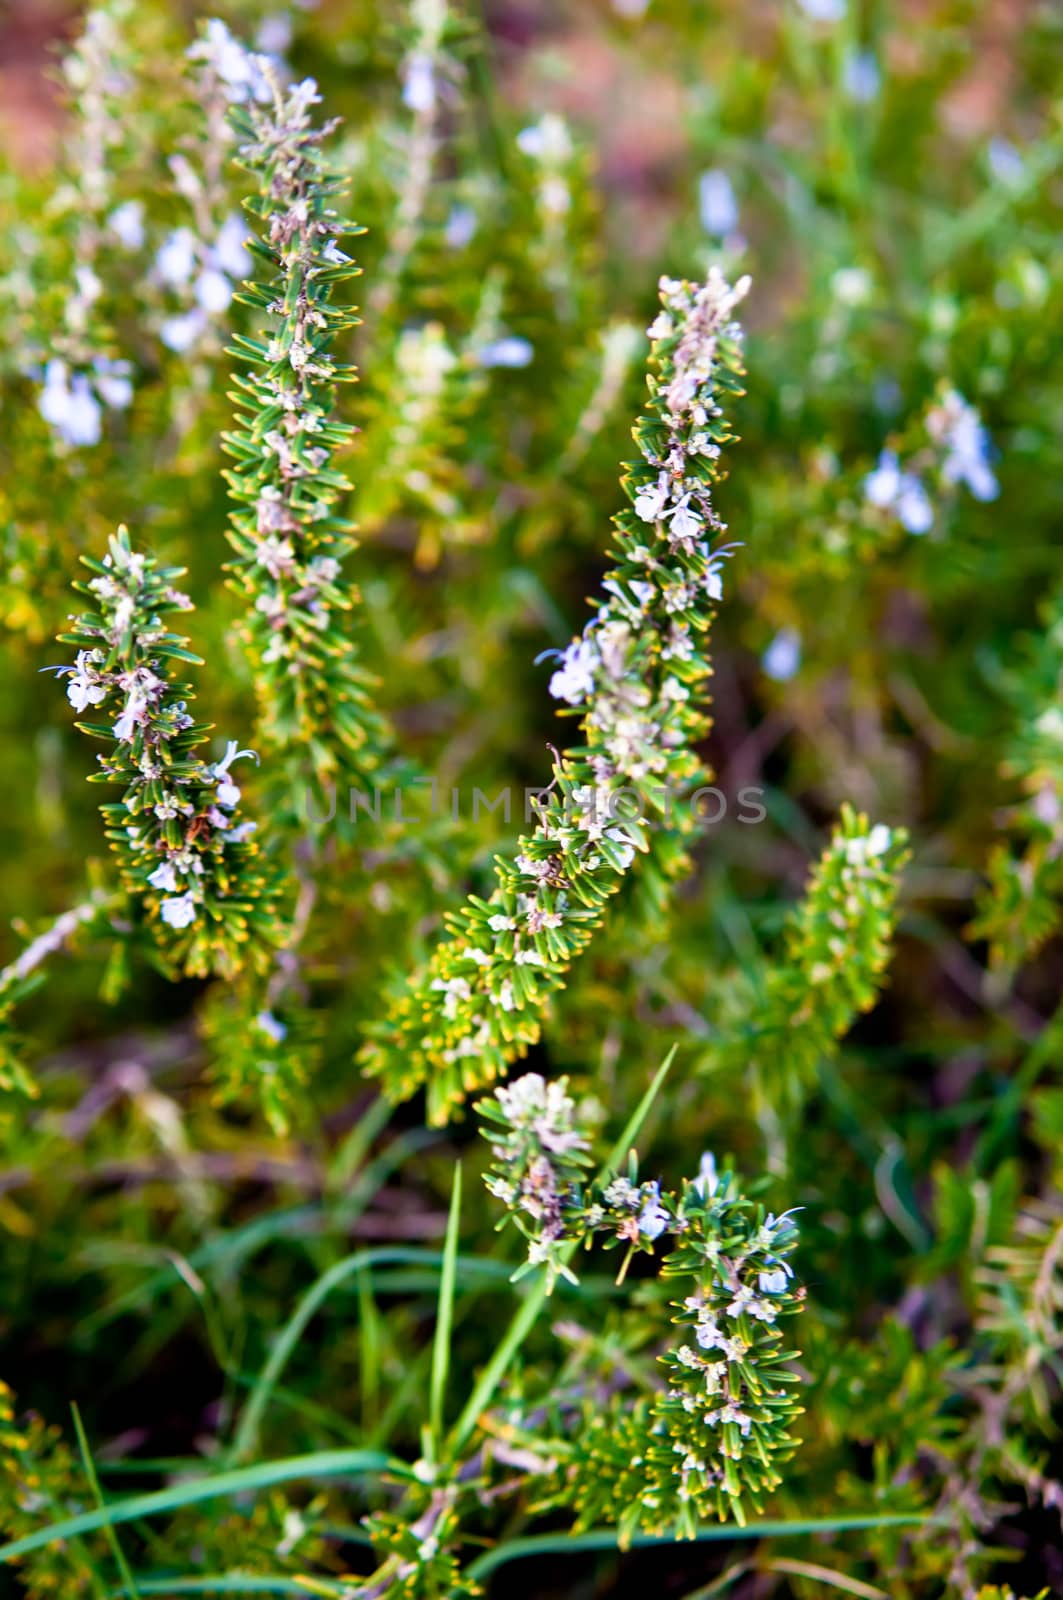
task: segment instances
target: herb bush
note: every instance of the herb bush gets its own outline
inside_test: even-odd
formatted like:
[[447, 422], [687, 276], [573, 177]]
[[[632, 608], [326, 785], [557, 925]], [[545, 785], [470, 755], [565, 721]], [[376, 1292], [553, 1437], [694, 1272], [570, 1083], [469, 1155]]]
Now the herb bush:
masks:
[[1054, 525], [1062, 467], [1060, 14], [1048, 6], [629, 0], [561, 6], [235, 0], [201, 21], [163, 0], [107, 0], [76, 17], [60, 53], [61, 149], [42, 166], [10, 158], [2, 179], [0, 519], [8, 941], [0, 978], [0, 1360], [0, 1591], [30, 1597], [275, 1594], [381, 1599], [482, 1595], [1029, 1596], [1063, 1592], [1058, 1406], [1063, 1364], [1061, 909], [1063, 905], [1063, 601]]

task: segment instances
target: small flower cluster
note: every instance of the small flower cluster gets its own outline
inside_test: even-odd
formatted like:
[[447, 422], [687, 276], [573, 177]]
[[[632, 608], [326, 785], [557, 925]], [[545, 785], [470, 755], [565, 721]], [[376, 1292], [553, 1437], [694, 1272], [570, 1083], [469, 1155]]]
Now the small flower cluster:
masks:
[[791, 1259], [798, 1237], [792, 1211], [776, 1216], [742, 1196], [732, 1172], [719, 1173], [711, 1152], [702, 1157], [699, 1173], [678, 1195], [662, 1191], [659, 1181], [639, 1182], [634, 1154], [627, 1173], [585, 1184], [584, 1169], [590, 1164], [589, 1143], [564, 1079], [548, 1085], [538, 1074], [527, 1074], [476, 1107], [489, 1123], [486, 1133], [495, 1163], [485, 1182], [529, 1243], [524, 1272], [543, 1264], [551, 1289], [558, 1276], [573, 1277], [567, 1263], [576, 1248], [598, 1238], [651, 1254], [662, 1237], [670, 1248], [661, 1268], [663, 1277], [689, 1277], [693, 1288], [676, 1307], [676, 1321], [689, 1336], [661, 1357], [668, 1384], [655, 1400], [642, 1443], [647, 1486], [636, 1507], [614, 1507], [598, 1466], [594, 1482], [573, 1495], [584, 1523], [607, 1515], [629, 1533], [638, 1525], [693, 1536], [699, 1516], [742, 1517], [745, 1497], [759, 1508], [762, 1495], [780, 1482], [778, 1468], [797, 1448], [785, 1429], [799, 1410], [790, 1391], [798, 1379], [784, 1365], [794, 1353], [783, 1350], [779, 1319], [802, 1308], [804, 1293], [794, 1286]]
[[105, 408], [124, 411], [132, 401], [131, 363], [97, 354], [79, 369], [57, 356], [50, 359], [44, 368], [44, 381], [38, 400], [38, 411], [64, 444], [72, 448], [91, 447], [102, 439]]
[[999, 842], [992, 851], [987, 866], [988, 884], [978, 899], [977, 914], [968, 935], [989, 940], [991, 966], [998, 969], [1015, 969], [1038, 952], [1063, 922], [1063, 711], [1060, 707], [1060, 683], [1063, 679], [1063, 591], [1057, 590], [1046, 603], [1042, 615], [1043, 631], [1029, 642], [1027, 656], [1011, 674], [1008, 691], [1018, 730], [1001, 770], [1025, 792], [1009, 815], [1015, 842]]
[[399, 69], [403, 103], [410, 115], [409, 123], [395, 137], [396, 204], [387, 247], [368, 303], [378, 323], [384, 320], [393, 306], [421, 231], [438, 152], [440, 112], [447, 90], [460, 69], [445, 48], [452, 21], [448, 0], [412, 0], [408, 10], [410, 38]]
[[50, 356], [44, 368], [37, 410], [67, 448], [91, 447], [101, 441], [105, 409], [124, 410], [132, 401], [131, 364], [109, 354], [111, 336], [98, 308], [106, 286], [99, 254], [109, 233], [119, 236], [131, 213], [121, 207], [113, 210], [113, 156], [127, 138], [124, 108], [130, 85], [128, 51], [124, 43], [131, 11], [129, 0], [110, 0], [89, 10], [80, 38], [64, 62], [63, 71], [72, 104], [74, 131], [69, 143], [71, 169], [57, 202], [73, 221], [73, 286], [63, 305], [63, 328], [49, 338]]
[[514, 861], [498, 861], [498, 885], [488, 902], [473, 896], [453, 922], [454, 934], [401, 996], [362, 1054], [370, 1070], [384, 1074], [390, 1092], [405, 1096], [427, 1083], [431, 1118], [442, 1121], [466, 1093], [490, 1081], [539, 1037], [541, 1010], [604, 918], [605, 904], [620, 886], [638, 851], [647, 851], [648, 820], [632, 815], [621, 792], [641, 785], [651, 806], [662, 792], [676, 794], [704, 771], [692, 747], [708, 725], [698, 705], [710, 672], [704, 649], [714, 603], [722, 594], [721, 566], [729, 552], [710, 496], [723, 444], [732, 438], [719, 401], [742, 390], [741, 333], [732, 316], [749, 280], [731, 288], [715, 269], [701, 287], [665, 278], [661, 284], [662, 311], [653, 325], [649, 408], [633, 432], [641, 455], [624, 482], [632, 507], [617, 518], [618, 562], [603, 584], [605, 597], [583, 634], [566, 649], [549, 687], [582, 717], [584, 748], [557, 761], [552, 787], [540, 799], [536, 832], [522, 839]]
[[193, 226], [182, 225], [168, 232], [155, 255], [152, 275], [170, 304], [159, 326], [159, 338], [171, 351], [184, 354], [204, 344], [228, 310], [236, 288], [251, 272], [252, 260], [245, 243], [248, 230], [243, 218], [230, 209], [225, 171], [234, 138], [227, 114], [232, 105], [273, 99], [267, 74], [274, 67], [269, 58], [248, 52], [221, 21], [213, 19], [204, 24], [200, 37], [187, 49], [196, 100], [202, 113], [195, 136], [169, 163], [176, 191], [191, 209]]
[[925, 417], [925, 430], [929, 443], [903, 463], [896, 448], [884, 448], [873, 471], [864, 480], [865, 503], [898, 521], [910, 534], [923, 535], [934, 526], [935, 506], [924, 480], [935, 476], [940, 489], [947, 493], [962, 485], [980, 502], [995, 500], [1000, 488], [991, 466], [990, 438], [975, 409], [955, 390], [947, 386]]
[[558, 464], [560, 474], [571, 473], [584, 458], [616, 406], [634, 363], [640, 358], [642, 350], [642, 334], [637, 325], [619, 319], [609, 324], [601, 335], [599, 352], [595, 352], [593, 363], [594, 382], [575, 419], [569, 440]]
[[786, 1430], [800, 1411], [794, 1391], [800, 1379], [786, 1365], [798, 1352], [785, 1349], [780, 1319], [803, 1309], [804, 1290], [795, 1286], [790, 1260], [799, 1240], [792, 1210], [777, 1216], [742, 1196], [732, 1173], [717, 1174], [714, 1161], [707, 1156], [698, 1177], [685, 1187], [679, 1213], [684, 1226], [677, 1247], [663, 1264], [662, 1276], [688, 1278], [693, 1288], [676, 1306], [676, 1320], [690, 1337], [663, 1357], [669, 1386], [654, 1408], [663, 1433], [654, 1437], [648, 1464], [670, 1483], [667, 1474], [677, 1475], [675, 1528], [680, 1535], [694, 1535], [699, 1517], [734, 1515], [741, 1522], [747, 1500], [759, 1511], [763, 1497], [781, 1482], [779, 1469], [796, 1451], [796, 1442]]
[[559, 1276], [576, 1281], [567, 1263], [574, 1246], [602, 1234], [610, 1244], [626, 1244], [628, 1261], [637, 1250], [651, 1252], [655, 1241], [678, 1224], [673, 1200], [663, 1195], [656, 1179], [639, 1183], [634, 1162], [627, 1176], [617, 1175], [588, 1189], [584, 1181], [596, 1105], [578, 1108], [567, 1093], [567, 1078], [548, 1083], [537, 1073], [528, 1073], [496, 1091], [495, 1097], [477, 1101], [476, 1111], [491, 1124], [483, 1130], [496, 1165], [485, 1181], [489, 1191], [507, 1207], [510, 1217], [528, 1241], [527, 1261], [515, 1276], [544, 1265], [551, 1289]]
[[496, 1166], [485, 1181], [490, 1192], [504, 1204], [529, 1243], [527, 1267], [545, 1264], [552, 1284], [559, 1274], [572, 1277], [565, 1265], [562, 1247], [574, 1237], [569, 1220], [583, 1215], [581, 1182], [590, 1160], [586, 1129], [577, 1119], [577, 1107], [567, 1093], [567, 1078], [548, 1083], [538, 1074], [529, 1072], [477, 1104], [477, 1111], [491, 1124], [485, 1131]]
[[577, 155], [568, 125], [562, 116], [551, 112], [525, 128], [517, 136], [517, 147], [532, 165], [536, 214], [540, 232], [538, 247], [544, 280], [563, 314], [568, 314], [572, 272], [570, 231], [577, 187]]
[[471, 326], [460, 342], [450, 337], [441, 322], [431, 320], [418, 327], [404, 327], [395, 340], [388, 379], [376, 401], [370, 404], [371, 418], [364, 431], [362, 456], [366, 477], [357, 499], [360, 525], [377, 528], [401, 505], [416, 505], [421, 531], [414, 559], [419, 567], [435, 566], [444, 545], [466, 542], [485, 535], [485, 519], [469, 516], [470, 480], [454, 463], [454, 446], [488, 386], [491, 367], [523, 365], [533, 352], [526, 342], [502, 333], [500, 322], [502, 291], [498, 273], [486, 274]]
[[829, 1058], [855, 1018], [874, 1004], [889, 960], [901, 871], [907, 856], [905, 833], [875, 824], [846, 805], [828, 845], [814, 869], [807, 890], [785, 924], [782, 957], [758, 977], [752, 1028], [732, 1033], [726, 1044], [709, 1050], [704, 1064], [712, 1070], [727, 1068], [742, 1075], [749, 1086], [754, 1107], [774, 1120], [795, 1118], [815, 1079], [819, 1063]]
[[236, 352], [252, 369], [238, 379], [237, 429], [224, 442], [237, 467], [227, 474], [237, 510], [232, 513], [233, 584], [250, 605], [241, 633], [255, 674], [263, 736], [272, 746], [314, 748], [320, 776], [345, 759], [372, 768], [383, 731], [368, 699], [371, 681], [357, 663], [335, 616], [352, 605], [352, 595], [341, 579], [341, 559], [353, 548], [349, 524], [335, 512], [336, 501], [350, 486], [331, 461], [354, 431], [333, 416], [333, 385], [355, 379], [354, 369], [336, 361], [331, 346], [359, 320], [349, 306], [333, 303], [334, 290], [350, 281], [359, 270], [338, 245], [337, 237], [359, 231], [333, 208], [343, 181], [326, 166], [319, 149], [326, 130], [314, 128], [310, 110], [320, 99], [312, 79], [283, 90], [272, 75], [270, 99], [262, 104], [253, 94], [229, 111], [239, 142], [238, 159], [259, 183], [259, 194], [245, 204], [262, 231], [252, 250], [270, 268], [267, 279], [247, 284], [239, 297], [266, 314], [265, 338], [236, 337]]
[[126, 891], [146, 910], [148, 926], [168, 967], [194, 975], [234, 972], [246, 964], [259, 965], [275, 937], [274, 886], [257, 858], [254, 822], [236, 820], [241, 794], [231, 769], [236, 760], [251, 754], [230, 740], [223, 758], [211, 764], [194, 753], [210, 729], [196, 724], [188, 709], [189, 685], [171, 679], [172, 662], [199, 662], [186, 648], [187, 640], [166, 628], [165, 613], [190, 609], [190, 601], [173, 586], [182, 569], [160, 568], [152, 558], [134, 552], [122, 527], [103, 561], [82, 557], [95, 576], [75, 587], [92, 598], [97, 610], [77, 616], [60, 640], [77, 648], [75, 665], [54, 669], [68, 678], [67, 695], [76, 713], [90, 712], [101, 720], [77, 724], [83, 731], [114, 744], [113, 752], [101, 758], [96, 781], [122, 782], [127, 788], [121, 803], [102, 806]]
[[448, 21], [448, 6], [445, 0], [412, 0], [409, 10], [409, 21], [413, 31], [411, 43], [403, 60], [401, 70], [403, 103], [417, 116], [431, 116], [436, 112], [440, 94], [440, 76], [442, 44]]

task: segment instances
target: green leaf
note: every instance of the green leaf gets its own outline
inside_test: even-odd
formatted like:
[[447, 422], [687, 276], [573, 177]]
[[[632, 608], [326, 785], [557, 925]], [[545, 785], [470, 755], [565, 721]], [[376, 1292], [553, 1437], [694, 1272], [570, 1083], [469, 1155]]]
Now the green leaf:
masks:
[[410, 1475], [404, 1464], [379, 1452], [355, 1449], [316, 1452], [272, 1461], [175, 1484], [164, 1489], [107, 1504], [94, 1511], [61, 1520], [0, 1547], [0, 1561], [10, 1561], [48, 1545], [84, 1533], [166, 1513], [200, 1502], [253, 1492], [282, 1483], [331, 1477], [391, 1474], [406, 1477]]
[[459, 1161], [455, 1166], [439, 1290], [437, 1315], [432, 1357], [429, 1416], [429, 1426], [434, 1458], [438, 1458], [442, 1447], [444, 1402], [449, 1365], [459, 1236], [461, 1193], [461, 1165]]

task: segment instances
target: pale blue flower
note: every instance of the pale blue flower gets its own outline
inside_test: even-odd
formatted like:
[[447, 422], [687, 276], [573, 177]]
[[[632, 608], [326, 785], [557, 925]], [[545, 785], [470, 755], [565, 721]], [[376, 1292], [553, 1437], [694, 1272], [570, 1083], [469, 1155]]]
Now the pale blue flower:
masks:
[[509, 335], [495, 340], [477, 350], [477, 362], [481, 367], [522, 368], [530, 364], [534, 356], [534, 348], [528, 340], [517, 336]]
[[841, 21], [845, 16], [847, 8], [847, 0], [798, 0], [799, 8], [813, 20], [828, 23], [835, 23]]
[[896, 513], [902, 525], [910, 533], [917, 535], [925, 534], [932, 527], [934, 519], [933, 506], [925, 489], [920, 480], [912, 474], [905, 474], [902, 478], [899, 492], [895, 504]]
[[638, 1232], [654, 1242], [669, 1226], [671, 1222], [670, 1214], [660, 1203], [660, 1184], [654, 1181], [646, 1186], [648, 1193], [638, 1217]]
[[801, 663], [801, 644], [800, 635], [793, 628], [784, 628], [777, 633], [765, 651], [761, 661], [762, 668], [766, 675], [774, 681], [783, 682], [789, 681], [796, 675]]
[[551, 678], [548, 690], [553, 697], [562, 699], [573, 705], [580, 703], [594, 690], [595, 672], [599, 664], [598, 652], [590, 640], [576, 639], [567, 648], [561, 658], [561, 665]]
[[847, 93], [856, 103], [865, 104], [871, 102], [878, 96], [881, 85], [881, 73], [875, 54], [867, 49], [851, 53], [846, 61], [844, 71], [844, 85]]
[[1010, 141], [998, 136], [991, 139], [987, 153], [987, 160], [992, 175], [1005, 186], [1014, 187], [1020, 183], [1025, 175], [1025, 165], [1022, 154]]
[[721, 169], [710, 169], [701, 174], [698, 183], [698, 197], [699, 215], [702, 226], [707, 233], [715, 237], [723, 237], [733, 232], [738, 226], [739, 212], [733, 188], [728, 174]]

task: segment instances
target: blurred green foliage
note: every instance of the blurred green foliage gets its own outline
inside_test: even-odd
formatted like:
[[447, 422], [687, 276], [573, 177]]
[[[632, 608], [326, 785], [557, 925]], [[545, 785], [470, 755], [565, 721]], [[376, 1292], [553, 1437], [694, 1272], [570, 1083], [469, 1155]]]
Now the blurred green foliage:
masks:
[[[1059, 1414], [1063, 1329], [1060, 869], [1063, 641], [1057, 523], [1063, 457], [1062, 17], [1053, 5], [835, 0], [434, 4], [432, 0], [218, 5], [231, 30], [318, 83], [344, 210], [368, 231], [348, 244], [365, 276], [335, 281], [337, 356], [360, 370], [333, 394], [343, 517], [361, 541], [344, 557], [337, 637], [372, 687], [381, 817], [349, 806], [348, 781], [372, 803], [373, 771], [345, 768], [329, 820], [321, 765], [293, 756], [240, 769], [245, 806], [287, 887], [281, 964], [220, 982], [163, 975], [141, 919], [117, 913], [89, 746], [47, 667], [63, 662], [79, 556], [100, 557], [119, 523], [158, 561], [187, 568], [198, 715], [266, 755], [241, 596], [229, 588], [224, 433], [233, 427], [234, 337], [257, 338], [261, 305], [222, 301], [241, 276], [220, 232], [257, 187], [235, 163], [188, 51], [197, 30], [186, 5], [110, 0], [65, 81], [62, 154], [54, 170], [1, 170], [0, 725], [7, 773], [0, 990], [0, 1371], [0, 1537], [13, 1541], [92, 1512], [98, 1500], [68, 1407], [77, 1401], [105, 1500], [166, 1489], [160, 1512], [43, 1543], [0, 1574], [0, 1593], [22, 1594], [635, 1595], [668, 1582], [676, 1594], [1032, 1596], [1062, 1588]], [[772, 1530], [701, 1529], [712, 1541], [617, 1555], [615, 1534], [669, 1334], [669, 1291], [640, 1257], [620, 1289], [598, 1255], [547, 1304], [537, 1279], [509, 1285], [518, 1257], [478, 1176], [487, 1159], [469, 1122], [428, 1132], [419, 1100], [392, 1109], [354, 1062], [467, 893], [487, 894], [525, 819], [472, 811], [472, 793], [546, 784], [558, 730], [540, 653], [567, 645], [602, 579], [661, 273], [700, 281], [711, 264], [755, 278], [746, 314], [745, 385], [716, 507], [737, 544], [713, 630], [713, 729], [700, 748], [727, 808], [694, 842], [685, 879], [634, 875], [549, 1009], [529, 1066], [567, 1075], [615, 1138], [673, 1044], [677, 1059], [637, 1135], [643, 1170], [675, 1189], [712, 1147], [776, 1208], [800, 1211], [802, 1445], [764, 1509]], [[841, 870], [845, 839], [903, 827], [912, 854], [855, 895]], [[611, 1513], [602, 1537], [576, 1536], [560, 1464]], [[259, 1475], [212, 1499], [181, 1498], [191, 1479], [230, 1469]], [[465, 1172], [460, 1228], [444, 1237], [456, 1159]], [[978, 414], [961, 440], [941, 422], [957, 395]], [[369, 1452], [380, 1464], [320, 1465], [323, 1452]], [[763, 822], [739, 819], [745, 788], [761, 790]], [[318, 705], [322, 746], [345, 742]], [[27, 963], [37, 936], [62, 947]]]

